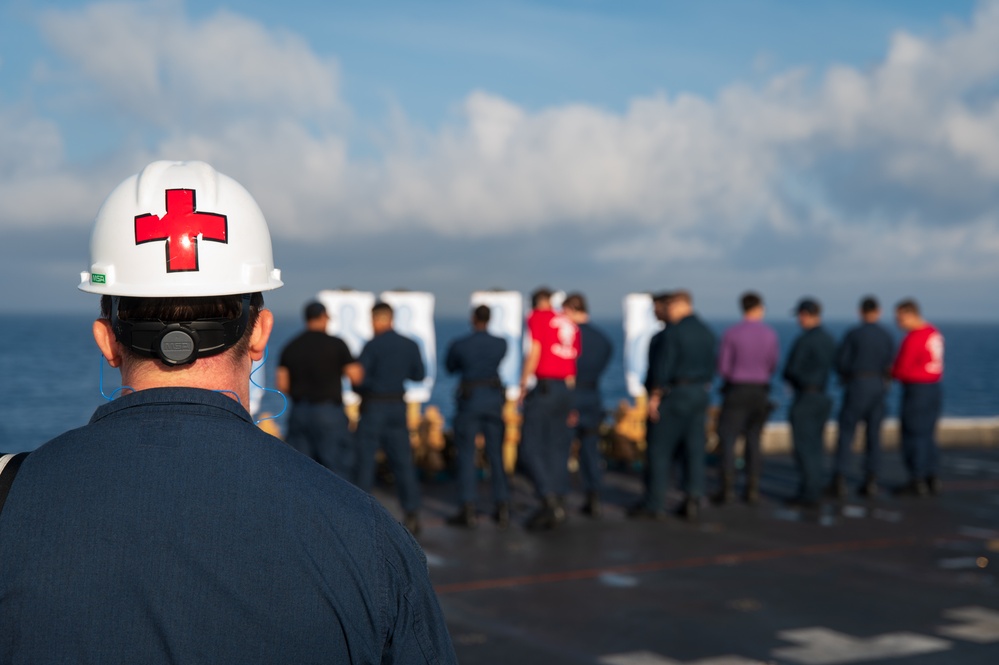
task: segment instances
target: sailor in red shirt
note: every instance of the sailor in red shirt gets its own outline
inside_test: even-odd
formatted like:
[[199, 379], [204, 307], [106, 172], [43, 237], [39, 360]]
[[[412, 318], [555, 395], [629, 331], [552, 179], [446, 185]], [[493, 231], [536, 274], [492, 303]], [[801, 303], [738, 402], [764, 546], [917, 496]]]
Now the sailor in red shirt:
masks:
[[892, 377], [902, 384], [902, 398], [900, 414], [901, 443], [904, 459], [910, 475], [909, 482], [896, 490], [898, 494], [916, 496], [939, 493], [938, 468], [938, 449], [934, 432], [942, 409], [941, 379], [943, 374], [944, 338], [937, 329], [922, 318], [917, 302], [903, 299], [896, 307], [896, 323], [906, 334], [892, 368]]
[[[579, 330], [570, 318], [552, 310], [550, 289], [540, 288], [532, 296], [532, 309], [527, 322], [531, 338], [531, 346], [524, 363], [521, 384], [523, 416], [519, 457], [543, 504], [526, 522], [527, 529], [551, 529], [564, 520], [565, 511], [553, 489], [559, 464], [566, 465], [571, 445], [571, 433], [568, 422], [571, 410], [571, 391], [574, 387], [576, 374], [576, 361], [581, 349]], [[527, 391], [532, 376], [536, 379], [534, 387]]]

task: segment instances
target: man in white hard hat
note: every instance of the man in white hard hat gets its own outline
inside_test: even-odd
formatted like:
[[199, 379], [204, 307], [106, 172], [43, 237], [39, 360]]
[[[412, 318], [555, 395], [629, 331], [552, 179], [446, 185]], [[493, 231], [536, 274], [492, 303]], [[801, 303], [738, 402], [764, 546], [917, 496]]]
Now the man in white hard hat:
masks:
[[102, 313], [92, 330], [106, 362], [121, 370], [122, 395], [97, 410], [89, 424], [50, 441], [22, 461], [0, 518], [0, 662], [222, 662], [456, 662], [419, 545], [372, 498], [255, 426], [247, 410], [251, 362], [263, 357], [273, 321], [260, 293], [283, 285], [273, 265], [268, 227], [258, 206], [242, 186], [203, 163], [156, 162], [115, 188], [98, 213], [92, 237], [90, 270], [84, 273], [81, 290], [102, 295]]

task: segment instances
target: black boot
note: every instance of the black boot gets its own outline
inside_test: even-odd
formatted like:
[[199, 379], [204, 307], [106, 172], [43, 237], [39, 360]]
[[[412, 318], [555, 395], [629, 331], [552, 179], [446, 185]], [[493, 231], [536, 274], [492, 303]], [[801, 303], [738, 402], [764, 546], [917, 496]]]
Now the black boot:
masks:
[[419, 516], [417, 512], [410, 512], [405, 514], [403, 525], [413, 536], [417, 536], [421, 530], [421, 526]]
[[675, 513], [680, 517], [691, 523], [695, 523], [699, 520], [700, 504], [699, 498], [687, 497]]
[[596, 492], [589, 492], [581, 509], [582, 513], [594, 519], [599, 519], [602, 515], [602, 510], [598, 493]]
[[828, 497], [840, 500], [846, 498], [847, 492], [846, 482], [843, 476], [837, 473], [833, 475], [831, 481], [826, 490], [826, 494]]
[[734, 479], [733, 475], [726, 473], [721, 476], [721, 482], [719, 491], [712, 496], [712, 500], [715, 504], [724, 505], [731, 503], [735, 500]]
[[895, 489], [894, 494], [899, 496], [920, 497], [926, 497], [929, 493], [929, 488], [925, 480], [912, 480], [911, 481]]
[[568, 512], [565, 510], [566, 500], [564, 496], [556, 496], [556, 509], [555, 507], [556, 521], [560, 524], [568, 520]]
[[[555, 496], [545, 497], [542, 505], [532, 514], [525, 524], [525, 528], [532, 531], [549, 530], [556, 528], [560, 522], [564, 520], [564, 510], [561, 509]], [[558, 515], [561, 511], [562, 516]]]
[[510, 521], [510, 510], [508, 502], [497, 502], [494, 518], [498, 528], [505, 529], [509, 527]]
[[464, 503], [459, 511], [451, 517], [447, 518], [446, 522], [448, 525], [467, 528], [475, 528], [477, 524], [477, 517], [474, 503]]
[[862, 496], [868, 498], [872, 498], [877, 496], [879, 492], [879, 489], [876, 478], [872, 474], [866, 477], [864, 482], [857, 492]]
[[936, 476], [928, 476], [926, 479], [926, 483], [929, 494], [936, 496], [940, 494], [941, 490], [941, 484], [939, 480]]

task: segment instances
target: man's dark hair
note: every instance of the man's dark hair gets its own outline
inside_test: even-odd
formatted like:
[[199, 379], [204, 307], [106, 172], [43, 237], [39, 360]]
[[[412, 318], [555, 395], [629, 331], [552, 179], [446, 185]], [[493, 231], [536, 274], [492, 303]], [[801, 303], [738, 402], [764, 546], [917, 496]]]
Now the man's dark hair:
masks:
[[378, 301], [372, 308], [372, 316], [381, 315], [386, 315], [393, 316], [393, 308], [387, 303], [382, 301]]
[[563, 308], [569, 308], [582, 313], [588, 313], [587, 304], [584, 295], [581, 293], [575, 292], [566, 297], [563, 303]]
[[472, 321], [479, 324], [488, 324], [491, 317], [491, 309], [486, 305], [479, 305], [472, 311]]
[[896, 307], [896, 311], [910, 313], [920, 316], [921, 314], [918, 303], [914, 299], [908, 298], [897, 303]]
[[312, 301], [305, 306], [304, 311], [304, 317], [307, 322], [312, 321], [328, 314], [324, 305], [317, 301]]
[[754, 309], [763, 305], [763, 299], [757, 292], [750, 291], [743, 294], [740, 299], [741, 308], [744, 314]]
[[[118, 318], [124, 321], [157, 320], [165, 323], [188, 322], [204, 319], [235, 319], [240, 317], [243, 295], [228, 295], [184, 298], [178, 297], [151, 298], [122, 296], [118, 298]], [[245, 354], [248, 349], [249, 341], [259, 313], [264, 305], [263, 293], [257, 292], [251, 295], [247, 326], [238, 342], [227, 350], [234, 350], [237, 356]], [[113, 295], [102, 295], [101, 300], [101, 318], [111, 320]], [[131, 356], [135, 355], [130, 349], [124, 348], [125, 354]]]
[[865, 296], [860, 303], [860, 311], [865, 314], [879, 311], [880, 307], [876, 298], [872, 296]]
[[552, 290], [546, 287], [542, 287], [537, 289], [533, 292], [531, 297], [532, 307], [536, 308], [542, 299], [550, 299], [553, 294]]

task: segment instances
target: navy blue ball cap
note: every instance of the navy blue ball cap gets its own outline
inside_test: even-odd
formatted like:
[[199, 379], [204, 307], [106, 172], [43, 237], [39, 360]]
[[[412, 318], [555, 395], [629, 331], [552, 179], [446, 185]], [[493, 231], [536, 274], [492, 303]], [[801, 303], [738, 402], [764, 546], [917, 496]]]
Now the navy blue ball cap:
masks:
[[812, 298], [803, 298], [798, 303], [794, 310], [792, 310], [792, 315], [797, 315], [803, 313], [815, 316], [821, 314], [821, 306], [819, 302]]

